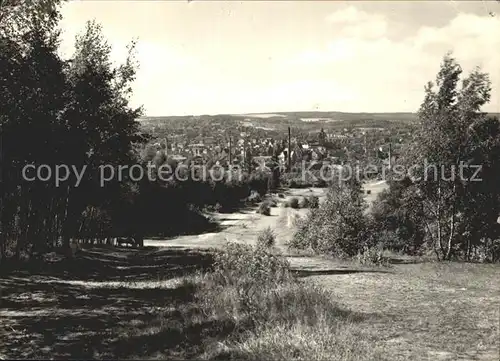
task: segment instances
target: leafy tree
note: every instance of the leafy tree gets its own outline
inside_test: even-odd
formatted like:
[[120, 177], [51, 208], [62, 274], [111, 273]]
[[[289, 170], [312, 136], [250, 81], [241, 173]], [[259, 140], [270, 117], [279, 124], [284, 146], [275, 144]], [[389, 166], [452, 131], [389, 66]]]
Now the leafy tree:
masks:
[[[98, 167], [105, 164], [120, 165], [134, 164], [137, 160], [135, 143], [145, 141], [135, 120], [140, 114], [140, 109], [129, 109], [128, 102], [136, 65], [133, 60], [133, 43], [125, 65], [113, 68], [109, 59], [110, 48], [103, 39], [98, 25], [90, 22], [85, 33], [77, 39], [75, 56], [67, 63], [57, 55], [59, 33], [55, 28], [59, 15], [56, 1], [48, 2], [21, 1], [14, 3], [1, 2], [0, 7], [0, 88], [0, 119], [2, 147], [1, 168], [2, 195], [1, 202], [1, 260], [5, 260], [8, 252], [13, 249], [17, 258], [26, 253], [31, 254], [47, 251], [63, 242], [69, 251], [69, 239], [81, 235], [86, 209], [100, 209], [104, 214], [135, 192], [124, 192], [124, 186], [131, 182], [111, 182], [105, 190], [99, 185]], [[45, 165], [54, 170], [61, 163], [81, 170], [84, 165], [88, 167], [80, 184], [75, 187], [75, 177], [71, 176], [60, 184], [54, 184], [54, 178], [45, 181], [28, 181], [23, 178], [23, 168], [28, 165]], [[11, 19], [23, 19], [19, 23], [13, 24]]]
[[[0, 131], [2, 159], [1, 170], [2, 194], [0, 207], [2, 211], [0, 237], [2, 260], [6, 257], [7, 243], [15, 245], [15, 252], [17, 259], [36, 239], [41, 247], [50, 239], [54, 239], [62, 220], [56, 215], [61, 206], [58, 198], [59, 190], [49, 183], [28, 183], [23, 181], [22, 172], [24, 166], [35, 163], [53, 165], [61, 153], [60, 135], [63, 129], [61, 111], [64, 107], [66, 83], [63, 73], [64, 65], [56, 53], [58, 34], [54, 27], [54, 20], [58, 15], [45, 13], [35, 3], [29, 2], [6, 3], [2, 1], [0, 8], [0, 85], [2, 91], [0, 97]], [[51, 2], [55, 10], [58, 2]]]
[[52, 31], [57, 24], [61, 17], [59, 11], [59, 7], [64, 0], [0, 0], [0, 37], [4, 38], [8, 38], [19, 43], [23, 43], [23, 35], [37, 28], [47, 32]]
[[382, 192], [374, 203], [371, 211], [373, 232], [380, 243], [382, 243], [385, 249], [390, 249], [398, 252], [402, 251], [408, 254], [416, 254], [421, 253], [425, 235], [425, 230], [423, 221], [424, 213], [421, 201], [416, 195], [416, 189], [412, 182], [408, 177], [400, 181], [389, 181], [389, 189]]
[[[416, 164], [421, 166], [414, 176], [415, 195], [423, 207], [426, 236], [435, 251], [438, 258], [447, 260], [454, 256], [461, 256], [470, 259], [472, 250], [487, 238], [493, 240], [496, 236], [496, 219], [500, 211], [500, 190], [493, 185], [500, 175], [499, 153], [500, 149], [499, 126], [498, 120], [489, 118], [481, 109], [490, 99], [491, 86], [487, 75], [476, 68], [460, 83], [461, 67], [449, 53], [444, 59], [434, 84], [429, 82], [425, 90], [425, 97], [419, 112], [421, 127], [407, 159], [408, 165]], [[480, 172], [475, 176], [481, 178], [481, 182], [475, 182], [473, 177], [478, 167]]]
[[131, 109], [128, 105], [128, 100], [131, 93], [130, 85], [135, 76], [134, 49], [135, 43], [130, 44], [126, 63], [114, 69], [110, 59], [111, 48], [102, 35], [101, 25], [89, 21], [83, 34], [77, 37], [75, 46], [76, 51], [69, 63], [67, 75], [70, 86], [68, 93], [69, 101], [64, 113], [68, 126], [68, 143], [65, 150], [71, 161], [79, 167], [87, 166], [84, 180], [77, 189], [68, 184], [68, 205], [64, 236], [66, 246], [69, 246], [69, 239], [77, 230], [82, 212], [89, 203], [98, 204], [105, 192], [109, 204], [113, 198], [119, 197], [121, 187], [116, 182], [127, 182], [127, 177], [120, 179], [116, 176], [103, 188], [99, 181], [100, 166], [111, 167], [117, 175], [119, 166], [133, 166], [138, 158], [134, 151], [133, 144], [144, 140], [139, 131], [139, 125], [136, 120], [141, 114], [141, 109]]

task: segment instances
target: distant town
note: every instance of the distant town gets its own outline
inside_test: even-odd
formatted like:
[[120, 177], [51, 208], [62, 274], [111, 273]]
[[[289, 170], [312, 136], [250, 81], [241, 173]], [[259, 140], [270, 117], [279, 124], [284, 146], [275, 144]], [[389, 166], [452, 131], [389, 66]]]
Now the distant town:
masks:
[[149, 154], [145, 158], [153, 159], [159, 152], [168, 159], [180, 163], [206, 164], [211, 163], [226, 167], [230, 164], [255, 167], [263, 162], [277, 161], [281, 166], [287, 166], [289, 145], [291, 145], [290, 160], [292, 165], [302, 161], [318, 161], [340, 165], [353, 160], [388, 161], [389, 153], [395, 159], [410, 141], [416, 123], [411, 121], [411, 115], [394, 114], [394, 119], [388, 114], [383, 118], [376, 116], [370, 119], [348, 117], [333, 120], [322, 113], [318, 113], [315, 119], [309, 111], [305, 117], [275, 114], [232, 115], [169, 117], [146, 117], [139, 119], [143, 128], [151, 134], [152, 138], [145, 150]]

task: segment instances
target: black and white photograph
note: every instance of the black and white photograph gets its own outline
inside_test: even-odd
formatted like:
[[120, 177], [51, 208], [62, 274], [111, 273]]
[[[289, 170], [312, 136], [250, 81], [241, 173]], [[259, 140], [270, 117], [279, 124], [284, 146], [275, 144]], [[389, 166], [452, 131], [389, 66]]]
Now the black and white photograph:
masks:
[[0, 360], [59, 359], [87, 360], [404, 361], [500, 361], [500, 0], [357, 1], [335, 0], [0, 0]]

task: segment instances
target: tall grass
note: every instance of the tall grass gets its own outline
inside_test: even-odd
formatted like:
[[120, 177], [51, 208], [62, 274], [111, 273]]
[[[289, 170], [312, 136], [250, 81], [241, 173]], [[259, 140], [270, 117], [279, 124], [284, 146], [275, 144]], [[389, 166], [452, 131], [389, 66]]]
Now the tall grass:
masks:
[[267, 248], [236, 244], [228, 244], [225, 251], [218, 254], [215, 258], [215, 272], [204, 274], [197, 282], [198, 286], [195, 296], [199, 316], [224, 324], [232, 324], [232, 334], [212, 344], [206, 348], [202, 358], [210, 359], [267, 360], [377, 360], [376, 354], [367, 345], [359, 341], [363, 330], [356, 325], [357, 316], [338, 307], [333, 295], [313, 283], [305, 284], [294, 276], [286, 259], [273, 253]]

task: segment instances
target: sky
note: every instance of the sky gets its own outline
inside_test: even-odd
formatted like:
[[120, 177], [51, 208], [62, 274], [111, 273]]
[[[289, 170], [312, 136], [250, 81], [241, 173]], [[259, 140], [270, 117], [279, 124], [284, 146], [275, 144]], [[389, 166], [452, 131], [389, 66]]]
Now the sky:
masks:
[[102, 25], [105, 37], [113, 47], [112, 60], [124, 62], [126, 54], [126, 45], [133, 39], [138, 39], [137, 56], [140, 65], [131, 102], [135, 106], [143, 105], [147, 116], [176, 115], [270, 113], [280, 111], [408, 112], [416, 111], [423, 100], [425, 83], [434, 80], [444, 55], [451, 50], [467, 75], [476, 65], [489, 74], [492, 84], [492, 100], [483, 110], [500, 113], [500, 4], [492, 1], [316, 1], [182, 1], [73, 0], [62, 6], [62, 55], [69, 56], [73, 51], [75, 35], [84, 31], [86, 21], [94, 19]]

